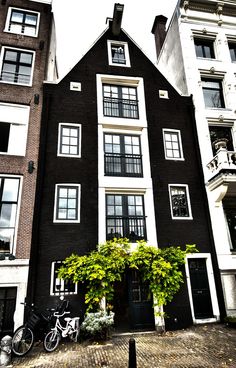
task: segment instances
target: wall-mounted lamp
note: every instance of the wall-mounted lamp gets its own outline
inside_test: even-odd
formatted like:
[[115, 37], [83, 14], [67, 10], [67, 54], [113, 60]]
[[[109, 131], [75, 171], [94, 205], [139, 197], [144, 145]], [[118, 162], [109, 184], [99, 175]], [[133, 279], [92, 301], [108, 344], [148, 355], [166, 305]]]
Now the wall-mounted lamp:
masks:
[[32, 174], [34, 169], [35, 169], [34, 165], [34, 161], [29, 161], [28, 164], [28, 173]]
[[39, 103], [39, 94], [35, 94], [34, 97], [34, 103], [38, 105]]

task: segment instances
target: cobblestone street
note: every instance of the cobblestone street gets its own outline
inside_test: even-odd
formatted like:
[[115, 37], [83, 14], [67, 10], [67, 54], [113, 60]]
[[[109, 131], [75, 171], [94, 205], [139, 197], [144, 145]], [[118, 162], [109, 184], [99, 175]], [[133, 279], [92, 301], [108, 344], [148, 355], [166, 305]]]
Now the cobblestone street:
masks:
[[137, 368], [236, 368], [236, 329], [232, 329], [222, 324], [214, 324], [195, 327], [181, 331], [167, 332], [162, 335], [152, 333], [114, 336], [109, 340], [103, 344], [83, 342], [79, 343], [62, 342], [54, 353], [46, 353], [43, 349], [42, 344], [33, 348], [33, 349], [26, 357], [20, 358], [13, 358], [12, 367], [23, 368], [74, 368], [128, 368], [128, 347], [130, 337], [134, 337], [136, 342], [137, 360]]

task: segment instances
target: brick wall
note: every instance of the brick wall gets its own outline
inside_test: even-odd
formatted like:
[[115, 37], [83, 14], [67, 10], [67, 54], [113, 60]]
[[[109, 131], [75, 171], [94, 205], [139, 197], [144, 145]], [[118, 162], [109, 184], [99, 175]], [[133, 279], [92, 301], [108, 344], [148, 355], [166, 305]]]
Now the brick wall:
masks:
[[[24, 0], [7, 0], [5, 6], [0, 2], [0, 47], [7, 46], [25, 49], [35, 51], [35, 59], [32, 86], [19, 86], [10, 84], [0, 83], [0, 102], [30, 105], [30, 112], [27, 141], [26, 150], [26, 155], [23, 157], [0, 155], [0, 174], [17, 174], [23, 176], [23, 182], [20, 211], [16, 248], [16, 258], [29, 258], [30, 252], [31, 239], [33, 215], [37, 170], [37, 165], [39, 145], [39, 138], [41, 117], [42, 105], [42, 87], [45, 74], [45, 69], [47, 56], [48, 40], [50, 30], [51, 14], [51, 6]], [[5, 24], [9, 6], [40, 12], [40, 22], [38, 36], [36, 37], [25, 36], [4, 32]], [[32, 174], [28, 174], [28, 161], [34, 161], [35, 169]], [[39, 95], [39, 103], [35, 105], [34, 98], [35, 93]]]

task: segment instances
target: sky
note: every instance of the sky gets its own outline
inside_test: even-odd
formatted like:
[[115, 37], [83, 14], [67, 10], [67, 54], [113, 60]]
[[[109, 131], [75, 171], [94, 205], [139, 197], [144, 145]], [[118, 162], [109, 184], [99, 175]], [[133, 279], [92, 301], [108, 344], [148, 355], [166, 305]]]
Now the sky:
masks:
[[178, 0], [122, 0], [118, 1], [110, 0], [67, 0], [66, 2], [61, 0], [53, 0], [53, 10], [55, 19], [57, 39], [57, 52], [59, 75], [61, 79], [80, 59], [89, 49], [107, 27], [106, 20], [107, 17], [112, 18], [113, 14], [114, 4], [117, 2], [124, 4], [124, 9], [122, 23], [122, 27], [139, 46], [148, 57], [155, 63], [156, 56], [155, 51], [154, 37], [151, 31], [154, 21], [156, 15], [164, 15], [170, 20]]

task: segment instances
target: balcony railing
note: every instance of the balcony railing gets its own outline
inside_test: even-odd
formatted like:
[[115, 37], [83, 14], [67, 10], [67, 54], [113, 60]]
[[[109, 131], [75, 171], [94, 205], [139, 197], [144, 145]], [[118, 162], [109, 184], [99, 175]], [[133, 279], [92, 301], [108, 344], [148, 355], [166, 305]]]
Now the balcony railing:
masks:
[[141, 177], [143, 176], [142, 167], [142, 156], [140, 155], [115, 154], [111, 154], [105, 153], [105, 175], [112, 176], [116, 176], [137, 177]]
[[138, 240], [142, 240], [142, 239], [146, 240], [146, 223], [145, 216], [128, 217], [116, 216], [110, 216], [106, 218], [107, 240], [113, 239], [114, 237], [118, 238], [122, 238], [124, 237], [128, 238], [131, 242], [134, 242]]
[[139, 118], [138, 105], [138, 100], [120, 99], [116, 98], [104, 97], [103, 102], [103, 110], [104, 116], [117, 117], [126, 118], [137, 119]]
[[12, 72], [2, 71], [0, 79], [2, 81], [12, 83], [23, 84], [27, 85], [30, 84], [30, 80], [31, 76], [29, 74], [25, 74], [14, 72], [14, 73]]
[[215, 175], [222, 170], [231, 170], [236, 171], [236, 152], [234, 151], [228, 151], [225, 149], [220, 149], [214, 157], [207, 165], [208, 169], [210, 170], [213, 175]]

